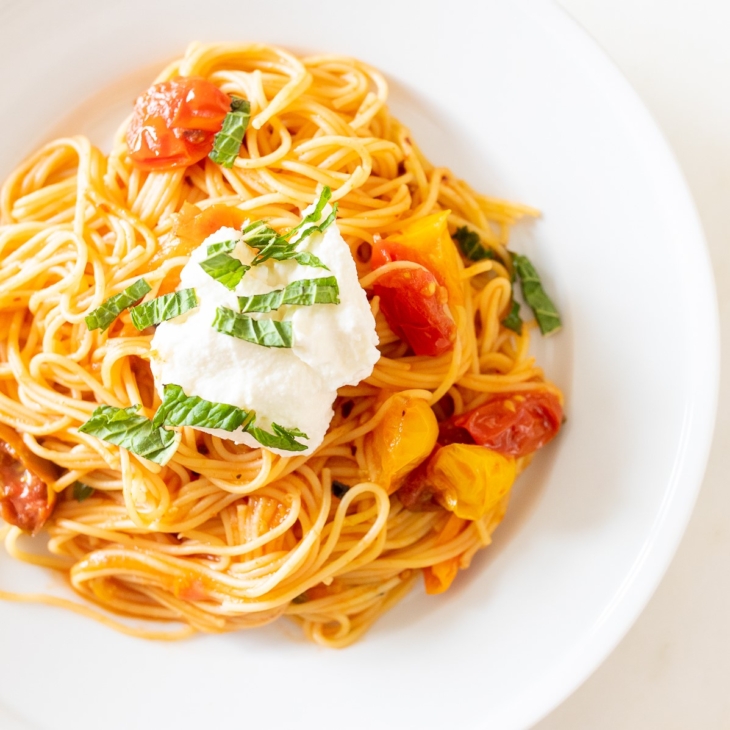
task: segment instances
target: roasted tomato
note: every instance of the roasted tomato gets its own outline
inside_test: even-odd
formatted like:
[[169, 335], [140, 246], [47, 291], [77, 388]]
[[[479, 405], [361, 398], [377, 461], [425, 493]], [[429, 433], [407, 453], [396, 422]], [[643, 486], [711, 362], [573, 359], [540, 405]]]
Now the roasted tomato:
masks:
[[[222, 204], [216, 204], [203, 210], [197, 206], [186, 202], [176, 216], [172, 236], [165, 238], [149, 264], [153, 269], [169, 258], [188, 256], [212, 233], [225, 226], [239, 229], [247, 218], [246, 214], [238, 208]], [[157, 291], [161, 295], [174, 291], [179, 283], [179, 271], [173, 269], [165, 278]]]
[[563, 415], [562, 408], [557, 397], [550, 392], [527, 392], [520, 394], [506, 394], [496, 396], [483, 405], [465, 413], [452, 417], [440, 425], [439, 444], [444, 445], [451, 443], [468, 443], [477, 444], [506, 455], [523, 456], [534, 452], [552, 440], [560, 429]]
[[433, 274], [422, 269], [409, 269], [389, 272], [380, 277], [373, 286], [373, 291], [380, 299], [380, 308], [393, 332], [410, 346], [416, 355], [438, 356], [452, 349], [456, 331], [455, 324], [446, 306], [445, 290], [438, 283]]
[[137, 99], [126, 137], [130, 156], [134, 165], [145, 170], [162, 170], [194, 164], [208, 155], [213, 147], [215, 134], [221, 129], [223, 121], [230, 108], [230, 97], [205, 79], [193, 77], [181, 77], [153, 86]]
[[449, 303], [453, 305], [463, 304], [463, 294], [460, 275], [460, 264], [459, 255], [455, 245], [448, 233], [447, 222], [450, 211], [446, 210], [419, 219], [405, 226], [401, 232], [393, 234], [375, 243], [370, 264], [375, 269], [390, 261], [413, 261], [426, 267], [447, 290]]
[[444, 211], [416, 221], [405, 227], [402, 232], [376, 242], [373, 247], [371, 265], [374, 270], [392, 261], [409, 261], [420, 264], [424, 269], [395, 270], [379, 278], [374, 285], [373, 291], [380, 299], [380, 307], [390, 327], [397, 336], [408, 343], [417, 355], [439, 356], [453, 348], [456, 330], [449, 306], [463, 303], [463, 296], [460, 283], [458, 254], [445, 225], [450, 211]]
[[384, 487], [391, 493], [396, 490], [406, 475], [420, 464], [431, 452], [436, 442], [438, 431], [438, 425], [435, 415], [426, 401], [403, 394], [398, 394], [392, 398], [383, 419], [367, 436], [365, 445], [372, 468], [371, 479]]
[[33, 534], [40, 530], [52, 512], [55, 502], [55, 492], [49, 488], [48, 484], [56, 479], [56, 467], [50, 462], [37, 456], [26, 447], [18, 433], [10, 427], [0, 424], [0, 516], [7, 522]]
[[[461, 564], [461, 556], [456, 556], [423, 569], [423, 574], [426, 593], [432, 595], [445, 592], [450, 586], [457, 575]], [[446, 544], [458, 536], [460, 532], [468, 526], [468, 522], [452, 514], [438, 537], [436, 543], [438, 547]]]
[[426, 464], [410, 473], [398, 493], [402, 503], [408, 508], [414, 510], [431, 509], [437, 504], [452, 512], [458, 517], [469, 520], [479, 520], [508, 493], [516, 477], [515, 459], [480, 446], [464, 444], [450, 444], [436, 449]]

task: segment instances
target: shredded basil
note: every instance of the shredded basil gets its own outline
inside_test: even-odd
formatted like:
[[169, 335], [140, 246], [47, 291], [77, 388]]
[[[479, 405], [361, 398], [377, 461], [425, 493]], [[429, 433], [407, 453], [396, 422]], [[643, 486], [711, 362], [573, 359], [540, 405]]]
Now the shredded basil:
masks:
[[187, 396], [180, 385], [169, 384], [164, 387], [164, 398], [153, 419], [152, 426], [158, 428], [165, 426], [189, 426], [204, 428], [220, 429], [231, 432], [241, 428], [265, 447], [293, 451], [303, 451], [308, 447], [295, 440], [298, 436], [307, 438], [307, 435], [297, 428], [285, 428], [272, 423], [273, 434], [255, 426], [255, 413], [227, 404], [208, 401], [196, 396]]
[[225, 253], [219, 253], [200, 262], [200, 266], [207, 274], [230, 290], [234, 290], [244, 275], [250, 268], [239, 260]]
[[210, 257], [220, 253], [226, 253], [230, 254], [234, 249], [236, 245], [236, 240], [226, 240], [218, 243], [210, 244], [207, 248], [206, 252], [208, 257]]
[[520, 283], [524, 299], [533, 312], [543, 335], [548, 335], [560, 330], [562, 326], [560, 317], [555, 306], [543, 288], [540, 278], [535, 268], [526, 256], [512, 253], [514, 268]]
[[73, 486], [73, 497], [77, 502], [82, 502], [91, 496], [95, 491], [93, 487], [87, 485], [80, 482], [81, 481], [76, 481]]
[[85, 321], [89, 330], [99, 329], [103, 332], [108, 329], [117, 317], [125, 310], [144, 297], [151, 289], [150, 285], [143, 279], [139, 279], [118, 294], [111, 297], [85, 317]]
[[281, 245], [289, 245], [284, 237], [279, 235], [276, 231], [268, 226], [262, 221], [255, 221], [242, 228], [242, 240], [250, 246], [259, 249], [263, 249], [271, 245], [279, 239], [281, 239]]
[[187, 396], [180, 385], [168, 384], [164, 386], [164, 396], [163, 401], [156, 413], [152, 422], [155, 427], [165, 426], [190, 426], [202, 428], [211, 428], [232, 431], [253, 422], [254, 414], [232, 405], [216, 402], [207, 401], [197, 396]]
[[522, 327], [523, 323], [520, 314], [520, 304], [513, 298], [510, 310], [507, 316], [502, 321], [502, 325], [518, 334], [522, 334]]
[[164, 295], [138, 305], [130, 310], [131, 319], [135, 327], [140, 331], [146, 328], [177, 317], [198, 306], [198, 300], [194, 289], [185, 289]]
[[283, 305], [293, 305], [310, 306], [316, 304], [339, 304], [339, 289], [335, 276], [329, 276], [316, 279], [305, 279], [292, 282], [282, 289], [275, 290], [265, 294], [242, 297], [237, 297], [241, 313], [254, 312], [269, 312], [277, 309]]
[[267, 347], [291, 348], [293, 340], [292, 322], [279, 322], [271, 320], [256, 320], [224, 307], [218, 307], [212, 326], [221, 333]]
[[111, 406], [101, 405], [93, 412], [91, 418], [79, 427], [79, 431], [124, 448], [142, 457], [163, 465], [168, 461], [176, 451], [180, 438], [177, 433], [154, 425], [149, 419], [137, 414], [140, 404], [123, 409]]
[[[324, 186], [316, 203], [313, 211], [303, 218], [299, 224], [289, 231], [286, 237], [290, 239], [294, 236], [305, 226], [309, 224], [315, 224], [320, 220], [324, 208], [331, 198], [331, 190], [328, 186]], [[329, 221], [323, 229], [329, 226], [334, 219], [331, 214], [326, 221]], [[335, 214], [337, 208], [335, 204], [333, 211]]]
[[209, 155], [211, 160], [227, 168], [232, 168], [238, 156], [250, 118], [250, 102], [238, 97], [233, 97], [231, 103], [231, 110], [227, 113], [220, 131], [215, 135], [213, 148]]
[[[327, 269], [328, 267], [316, 256], [307, 252], [298, 252], [297, 247], [306, 238], [316, 232], [323, 232], [336, 220], [337, 202], [333, 206], [332, 212], [325, 220], [317, 224], [327, 203], [331, 197], [331, 189], [325, 185], [322, 191], [313, 211], [309, 214], [295, 227], [282, 236], [259, 220], [243, 228], [243, 239], [249, 246], [260, 249], [251, 265], [258, 265], [270, 259], [281, 261], [288, 260], [294, 260], [302, 265]], [[297, 240], [293, 243], [291, 239], [297, 235]], [[310, 227], [302, 230], [305, 225]]]
[[473, 261], [478, 261], [486, 259], [496, 259], [495, 253], [490, 249], [483, 246], [477, 233], [464, 226], [457, 228], [452, 237], [457, 243], [464, 256]]
[[295, 440], [298, 437], [308, 438], [306, 434], [296, 428], [287, 429], [273, 422], [271, 428], [272, 428], [273, 434], [254, 426], [250, 426], [246, 431], [263, 446], [270, 448], [277, 448], [282, 450], [295, 451], [302, 451], [307, 449], [307, 446]]

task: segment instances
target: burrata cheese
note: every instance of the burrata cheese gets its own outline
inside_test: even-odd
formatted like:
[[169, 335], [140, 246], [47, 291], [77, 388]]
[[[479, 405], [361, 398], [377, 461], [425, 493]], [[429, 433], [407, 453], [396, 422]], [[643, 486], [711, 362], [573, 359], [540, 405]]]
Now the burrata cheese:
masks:
[[[379, 355], [375, 323], [365, 292], [359, 285], [355, 262], [335, 222], [322, 233], [315, 233], [304, 239], [298, 249], [316, 255], [330, 270], [300, 265], [295, 261], [267, 261], [249, 269], [233, 292], [207, 274], [199, 265], [207, 256], [207, 249], [210, 244], [237, 239], [238, 243], [230, 255], [249, 265], [258, 251], [241, 242], [241, 232], [225, 226], [209, 236], [193, 253], [181, 273], [180, 289], [195, 288], [199, 307], [158, 326], [152, 341], [151, 366], [161, 396], [165, 384], [179, 384], [186, 394], [256, 412], [256, 425], [270, 431], [272, 422], [308, 434], [297, 439], [308, 448], [295, 454], [309, 454], [321, 444], [331, 420], [337, 388], [346, 385], [354, 385], [370, 375]], [[293, 343], [291, 348], [266, 347], [220, 333], [211, 326], [219, 305], [239, 312], [237, 297], [269, 293], [294, 281], [335, 275], [339, 288], [340, 304], [286, 305], [271, 313], [250, 315], [256, 318], [292, 321]], [[220, 437], [255, 447], [261, 446], [248, 432], [201, 429]], [[275, 453], [291, 456], [294, 452], [271, 448]], [[322, 221], [332, 211], [328, 204], [322, 214]], [[311, 205], [302, 215], [310, 213], [315, 207]]]

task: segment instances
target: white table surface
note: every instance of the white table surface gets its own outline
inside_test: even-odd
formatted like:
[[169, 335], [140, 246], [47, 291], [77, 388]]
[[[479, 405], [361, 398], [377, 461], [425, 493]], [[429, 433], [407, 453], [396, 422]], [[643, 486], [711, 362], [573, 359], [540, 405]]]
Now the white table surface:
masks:
[[[534, 730], [727, 730], [730, 725], [730, 493], [726, 474], [730, 473], [730, 413], [730, 373], [727, 365], [723, 372], [718, 419], [712, 454], [697, 506], [673, 564], [643, 614], [609, 658], [582, 687], [537, 726]], [[730, 345], [730, 37], [730, 0], [560, 0], [560, 4], [587, 30], [618, 64], [658, 122], [679, 160], [702, 218], [715, 270], [720, 305], [723, 351]], [[0, 709], [0, 726], [4, 730], [27, 729]]]
[[730, 461], [730, 356], [730, 127], [730, 0], [560, 0], [560, 4], [583, 26], [616, 62], [661, 127], [678, 159], [695, 200], [708, 241], [717, 284], [724, 360], [717, 423], [710, 461], [693, 516], [672, 565], [655, 594], [633, 628], [593, 676], [533, 730], [727, 730], [730, 726]]

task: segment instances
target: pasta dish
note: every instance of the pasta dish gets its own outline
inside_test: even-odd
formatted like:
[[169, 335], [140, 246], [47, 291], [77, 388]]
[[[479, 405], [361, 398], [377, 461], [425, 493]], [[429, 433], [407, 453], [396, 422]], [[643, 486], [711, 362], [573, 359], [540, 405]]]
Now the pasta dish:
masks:
[[301, 57], [261, 44], [192, 44], [137, 100], [106, 155], [82, 136], [51, 141], [20, 165], [3, 184], [0, 205], [0, 531], [9, 556], [59, 572], [83, 601], [0, 590], [0, 599], [62, 605], [132, 635], [163, 639], [251, 628], [288, 615], [312, 641], [335, 648], [351, 644], [420, 580], [430, 595], [445, 592], [503, 519], [512, 486], [536, 453], [558, 433], [563, 419], [562, 395], [529, 355], [530, 332], [549, 335], [561, 329], [560, 317], [529, 258], [508, 249], [511, 227], [537, 210], [483, 195], [424, 157], [408, 129], [388, 113], [386, 80], [359, 60], [329, 55]]

